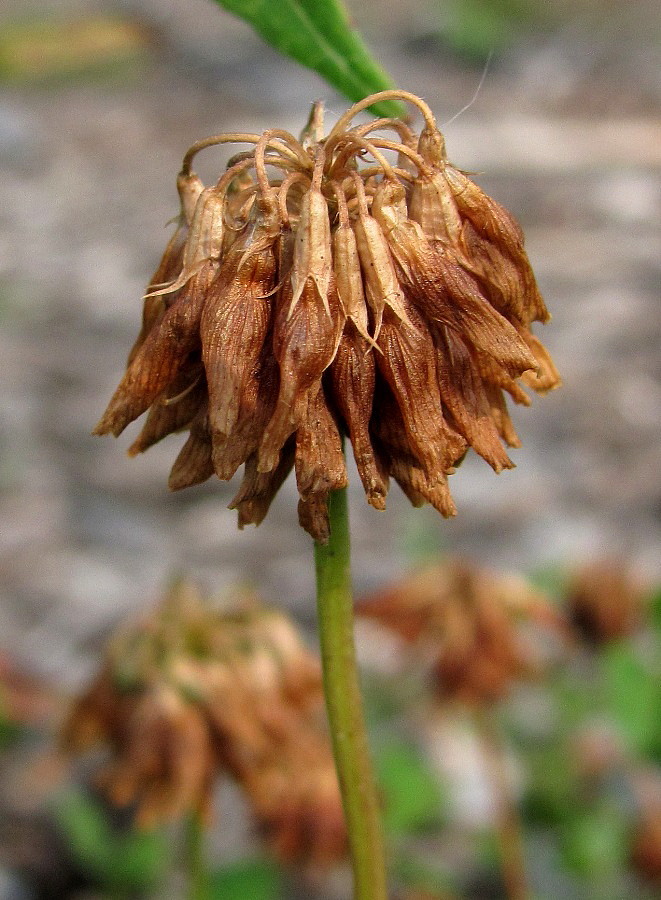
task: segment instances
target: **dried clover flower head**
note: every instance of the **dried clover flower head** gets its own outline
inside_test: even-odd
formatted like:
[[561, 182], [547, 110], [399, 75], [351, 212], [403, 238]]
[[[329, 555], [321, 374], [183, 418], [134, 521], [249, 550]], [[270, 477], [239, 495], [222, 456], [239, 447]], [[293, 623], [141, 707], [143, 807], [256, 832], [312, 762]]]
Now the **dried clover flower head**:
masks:
[[209, 812], [214, 781], [223, 772], [235, 779], [245, 792], [257, 822], [274, 849], [285, 861], [324, 865], [345, 857], [346, 837], [341, 798], [325, 722], [320, 664], [305, 647], [295, 627], [285, 615], [244, 601], [238, 612], [219, 612], [207, 606], [189, 583], [175, 584], [159, 609], [141, 622], [122, 630], [111, 642], [102, 669], [88, 690], [75, 702], [64, 729], [64, 742], [71, 750], [80, 751], [100, 742], [110, 747], [110, 758], [98, 781], [114, 805], [134, 807], [139, 825], [149, 825], [179, 817], [192, 809]]
[[525, 634], [525, 624], [534, 621], [541, 622], [559, 636], [563, 624], [541, 595], [516, 576], [499, 576], [457, 560], [416, 572], [393, 586], [364, 599], [358, 605], [359, 615], [376, 621], [401, 636], [414, 651], [416, 660], [427, 660], [438, 696], [469, 704], [490, 704], [504, 697], [515, 680], [534, 677], [544, 665], [544, 653]]
[[[531, 402], [520, 384], [542, 393], [559, 385], [559, 377], [546, 350], [530, 330], [531, 322], [549, 320], [525, 251], [521, 229], [511, 215], [447, 160], [443, 138], [428, 107], [416, 96], [398, 91], [373, 95], [350, 108], [324, 138], [321, 106], [317, 104], [300, 141], [278, 129], [259, 134], [221, 134], [190, 147], [177, 182], [181, 204], [177, 227], [145, 296], [142, 328], [124, 376], [95, 432], [119, 435], [129, 423], [147, 411], [147, 420], [129, 452], [140, 453], [171, 432], [188, 431], [187, 439], [172, 468], [169, 484], [174, 491], [216, 476], [229, 480], [242, 464], [245, 476], [230, 506], [238, 510], [239, 525], [260, 524], [285, 477], [295, 468], [301, 525], [320, 543], [328, 540], [327, 496], [347, 483], [341, 436], [350, 439], [368, 503], [382, 510], [392, 476], [415, 506], [429, 502], [445, 517], [456, 512], [446, 481], [470, 445], [498, 472], [513, 465], [502, 445], [520, 446], [505, 404], [504, 392], [521, 405]], [[206, 188], [190, 168], [197, 151], [226, 142], [248, 143], [253, 149], [234, 156], [216, 184]], [[419, 135], [395, 118], [354, 125], [353, 116], [385, 97], [408, 101], [421, 111], [425, 124]]]

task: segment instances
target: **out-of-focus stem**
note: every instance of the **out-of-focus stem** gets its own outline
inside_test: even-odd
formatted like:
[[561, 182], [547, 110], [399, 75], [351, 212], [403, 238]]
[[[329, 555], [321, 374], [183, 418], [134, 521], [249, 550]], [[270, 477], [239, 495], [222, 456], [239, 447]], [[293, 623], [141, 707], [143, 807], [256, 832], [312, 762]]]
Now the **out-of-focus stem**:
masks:
[[368, 746], [356, 660], [353, 627], [353, 606], [350, 571], [350, 547], [346, 488], [331, 493], [329, 500], [330, 538], [327, 545], [315, 544], [318, 616], [326, 702], [336, 765], [343, 801], [354, 873], [354, 900], [387, 900], [385, 861], [380, 814]]
[[520, 818], [516, 804], [513, 799], [506, 767], [502, 737], [490, 709], [479, 708], [475, 712], [475, 719], [495, 803], [495, 826], [500, 852], [502, 874], [507, 896], [511, 900], [529, 900], [530, 896], [525, 866], [523, 838]]
[[209, 900], [209, 875], [205, 861], [204, 846], [205, 829], [201, 814], [197, 811], [193, 811], [188, 820], [186, 830], [186, 857], [185, 861], [188, 878], [188, 894], [189, 900]]

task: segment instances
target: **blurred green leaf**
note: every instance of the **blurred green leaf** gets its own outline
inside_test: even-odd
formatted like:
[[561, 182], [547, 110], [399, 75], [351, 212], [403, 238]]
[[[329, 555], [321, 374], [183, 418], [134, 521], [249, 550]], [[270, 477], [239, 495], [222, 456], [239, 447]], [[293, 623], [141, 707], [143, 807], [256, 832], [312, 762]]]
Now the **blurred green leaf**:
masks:
[[576, 773], [568, 764], [570, 757], [564, 744], [560, 742], [556, 745], [535, 750], [529, 749], [526, 755], [526, 764], [528, 775], [526, 791], [523, 802], [523, 810], [526, 821], [533, 824], [554, 826], [566, 821], [575, 807], [578, 790], [578, 781]]
[[5, 749], [19, 739], [24, 733], [25, 729], [4, 715], [0, 705], [0, 750]]
[[[340, 0], [277, 0], [215, 0], [221, 6], [245, 20], [270, 44], [283, 54], [316, 71], [349, 99], [357, 101], [372, 93], [392, 88], [393, 84], [383, 69], [373, 58], [357, 31], [351, 27], [346, 7]], [[375, 114], [386, 116], [397, 116], [403, 114], [399, 104], [388, 101], [373, 106]]]
[[8, 705], [3, 695], [4, 691], [3, 685], [0, 683], [0, 750], [4, 749], [9, 746], [20, 737], [24, 734], [25, 730], [23, 726], [15, 722], [9, 714]]
[[658, 672], [654, 672], [635, 645], [628, 642], [621, 642], [610, 645], [604, 649], [600, 661], [604, 682], [606, 710], [612, 717], [632, 748], [642, 754], [657, 751], [661, 743], [661, 680]]
[[566, 566], [561, 563], [552, 563], [535, 569], [528, 575], [528, 579], [532, 586], [555, 598], [562, 598], [566, 592], [569, 579], [569, 573]]
[[401, 853], [392, 863], [391, 868], [392, 874], [408, 888], [425, 892], [432, 896], [437, 895], [441, 898], [455, 897], [456, 886], [454, 876], [439, 866], [430, 864], [408, 853]]
[[585, 671], [570, 662], [557, 678], [549, 680], [548, 685], [553, 697], [553, 701], [559, 713], [559, 728], [566, 734], [582, 725], [595, 711], [595, 692], [594, 673]]
[[439, 826], [442, 815], [444, 798], [439, 781], [420, 752], [414, 747], [404, 742], [392, 741], [378, 749], [375, 755], [375, 766], [378, 783], [384, 799], [384, 821], [386, 829], [394, 834], [414, 833]]
[[545, 28], [553, 19], [553, 13], [548, 4], [538, 2], [538, 0], [499, 0], [498, 4], [490, 0], [443, 0], [439, 5], [443, 20], [443, 32], [446, 39], [455, 50], [469, 58], [482, 61], [492, 52], [506, 48], [525, 28]]
[[164, 874], [169, 854], [165, 836], [159, 831], [133, 830], [127, 831], [114, 829], [102, 804], [91, 797], [79, 791], [71, 791], [57, 798], [54, 811], [57, 823], [69, 847], [73, 857], [82, 869], [109, 889], [126, 891], [153, 887]]
[[212, 873], [209, 896], [211, 900], [280, 900], [283, 896], [283, 880], [282, 871], [274, 862], [260, 858], [253, 858], [232, 863], [217, 869]]
[[133, 22], [114, 17], [97, 16], [71, 21], [64, 21], [45, 19], [6, 24], [0, 35], [0, 79], [16, 81], [48, 81], [86, 76], [104, 72], [132, 71], [135, 65], [143, 60], [148, 49], [148, 38], [143, 29]]
[[628, 849], [628, 824], [621, 813], [609, 806], [603, 806], [597, 809], [581, 812], [570, 819], [563, 833], [562, 844], [563, 857], [567, 866], [578, 875], [592, 881], [605, 879], [614, 874], [625, 865]]

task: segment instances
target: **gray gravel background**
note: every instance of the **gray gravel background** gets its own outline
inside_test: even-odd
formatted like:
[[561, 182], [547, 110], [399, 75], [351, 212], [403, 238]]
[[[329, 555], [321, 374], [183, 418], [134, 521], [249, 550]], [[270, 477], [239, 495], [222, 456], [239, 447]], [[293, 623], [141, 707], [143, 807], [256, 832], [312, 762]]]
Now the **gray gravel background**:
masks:
[[[193, 571], [214, 591], [238, 579], [255, 581], [265, 597], [295, 611], [310, 624], [314, 615], [310, 540], [296, 525], [294, 486], [286, 484], [261, 528], [240, 533], [226, 505], [237, 487], [215, 481], [175, 496], [167, 493], [166, 476], [181, 441], [175, 436], [135, 461], [125, 457], [133, 433], [104, 441], [89, 435], [118, 379], [139, 322], [141, 295], [165, 241], [164, 225], [176, 211], [175, 177], [188, 144], [220, 130], [262, 130], [273, 125], [299, 131], [313, 98], [327, 97], [331, 122], [346, 106], [321, 80], [267, 49], [247, 28], [205, 0], [127, 0], [102, 4], [84, 0], [35, 5], [11, 0], [0, 14], [0, 24], [37, 11], [87, 15], [108, 9], [144, 22], [151, 37], [140, 71], [88, 80], [2, 85], [0, 112], [0, 644], [29, 668], [69, 688], [80, 683], [93, 668], [100, 642], [118, 619], [155, 599], [172, 571]], [[354, 475], [351, 494], [356, 588], [362, 591], [401, 571], [421, 546], [454, 549], [503, 568], [529, 568], [616, 551], [645, 576], [661, 577], [660, 495], [659, 256], [661, 137], [658, 42], [654, 37], [654, 3], [574, 4], [562, 29], [547, 37], [530, 37], [493, 62], [475, 103], [445, 129], [453, 162], [480, 174], [481, 184], [516, 214], [525, 227], [530, 255], [555, 321], [542, 332], [565, 379], [564, 389], [514, 414], [525, 447], [513, 453], [518, 468], [497, 478], [479, 458], [468, 459], [451, 484], [460, 515], [445, 523], [429, 510], [413, 511], [394, 487], [384, 514], [367, 507]], [[426, 97], [443, 123], [471, 100], [481, 72], [461, 65], [432, 34], [438, 9], [430, 2], [388, 3], [372, 0], [355, 8], [359, 23], [399, 84]], [[200, 169], [212, 177], [223, 157], [209, 153]]]

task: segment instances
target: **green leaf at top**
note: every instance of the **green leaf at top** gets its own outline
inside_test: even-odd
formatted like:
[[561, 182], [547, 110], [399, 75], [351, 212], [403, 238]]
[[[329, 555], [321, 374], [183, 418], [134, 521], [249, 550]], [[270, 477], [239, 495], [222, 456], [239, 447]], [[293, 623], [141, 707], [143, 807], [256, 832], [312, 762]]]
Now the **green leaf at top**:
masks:
[[[375, 61], [358, 33], [350, 25], [346, 8], [340, 0], [216, 0], [221, 6], [245, 20], [270, 44], [283, 54], [291, 57], [322, 75], [328, 82], [353, 101], [357, 101], [372, 93], [392, 88], [393, 84], [381, 66]], [[386, 101], [375, 105], [372, 109], [376, 115], [399, 116], [403, 112], [398, 102]]]

